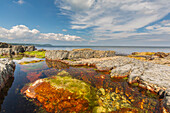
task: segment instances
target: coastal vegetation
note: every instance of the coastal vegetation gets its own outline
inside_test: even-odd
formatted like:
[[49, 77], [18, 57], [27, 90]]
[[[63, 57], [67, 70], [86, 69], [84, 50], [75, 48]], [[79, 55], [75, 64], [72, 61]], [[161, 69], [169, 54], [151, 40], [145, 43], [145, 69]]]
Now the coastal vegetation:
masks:
[[[43, 58], [45, 58], [45, 51], [29, 51], [31, 52], [28, 51], [26, 52], [23, 53], [23, 54], [30, 57]], [[22, 53], [21, 52], [21, 54], [22, 54]]]

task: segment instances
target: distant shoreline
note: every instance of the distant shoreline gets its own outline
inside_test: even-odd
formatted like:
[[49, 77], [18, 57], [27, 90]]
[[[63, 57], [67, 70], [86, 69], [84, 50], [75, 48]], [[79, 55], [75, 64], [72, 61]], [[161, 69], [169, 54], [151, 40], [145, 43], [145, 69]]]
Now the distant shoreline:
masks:
[[170, 48], [170, 46], [104, 46], [90, 45], [81, 45], [83, 46], [79, 45], [58, 45], [44, 44], [33, 44], [19, 43], [10, 43], [8, 44], [17, 45], [33, 45], [39, 47], [124, 47], [135, 48], [133, 47], [138, 48]]

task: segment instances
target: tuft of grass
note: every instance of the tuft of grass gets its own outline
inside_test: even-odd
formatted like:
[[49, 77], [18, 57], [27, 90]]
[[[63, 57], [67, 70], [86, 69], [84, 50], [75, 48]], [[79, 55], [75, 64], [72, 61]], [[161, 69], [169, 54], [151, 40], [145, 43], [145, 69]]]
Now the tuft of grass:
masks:
[[24, 55], [27, 55], [32, 57], [41, 58], [45, 58], [45, 51], [33, 51], [29, 52], [24, 52]]

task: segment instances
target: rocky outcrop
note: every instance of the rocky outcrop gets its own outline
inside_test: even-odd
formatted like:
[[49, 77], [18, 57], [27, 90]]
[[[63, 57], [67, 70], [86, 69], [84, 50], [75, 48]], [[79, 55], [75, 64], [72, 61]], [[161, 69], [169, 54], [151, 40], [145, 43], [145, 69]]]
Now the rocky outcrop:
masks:
[[21, 51], [21, 53], [25, 52], [25, 48], [23, 46], [19, 45], [16, 45], [12, 46], [12, 54], [16, 54], [15, 55], [20, 53]]
[[164, 58], [168, 56], [169, 54], [170, 56], [170, 53], [158, 52], [134, 52], [133, 51], [132, 56], [143, 57], [150, 58], [152, 60], [154, 58]]
[[36, 50], [35, 46], [29, 46], [17, 45], [13, 45], [12, 48], [12, 54], [16, 54], [15, 55], [20, 53], [21, 52], [22, 53], [28, 51], [35, 51]]
[[35, 51], [36, 50], [35, 46], [23, 46], [23, 47], [25, 51], [29, 51], [30, 52], [31, 51]]
[[71, 51], [61, 50], [47, 50], [45, 55], [46, 57], [46, 59], [51, 60], [61, 60], [66, 59], [75, 60], [82, 59], [97, 58], [107, 57], [111, 57], [115, 56], [115, 51], [103, 51], [88, 49], [75, 49]]
[[142, 60], [158, 64], [170, 66], [170, 53], [158, 52], [154, 53], [156, 52], [136, 52], [132, 53], [132, 55], [128, 55], [128, 57], [133, 58], [140, 60]]
[[10, 48], [0, 48], [0, 54], [1, 56], [6, 55], [11, 55], [12, 53], [12, 49]]
[[26, 51], [35, 51], [36, 50], [35, 46], [29, 46], [17, 45], [13, 45], [5, 43], [0, 42], [0, 55], [13, 55], [11, 54], [15, 55], [20, 53], [21, 52], [22, 53]]
[[13, 46], [11, 44], [7, 44], [7, 43], [0, 42], [0, 48], [11, 48]]
[[0, 90], [4, 87], [7, 82], [9, 78], [13, 77], [14, 73], [15, 63], [12, 61], [8, 59], [0, 59]]

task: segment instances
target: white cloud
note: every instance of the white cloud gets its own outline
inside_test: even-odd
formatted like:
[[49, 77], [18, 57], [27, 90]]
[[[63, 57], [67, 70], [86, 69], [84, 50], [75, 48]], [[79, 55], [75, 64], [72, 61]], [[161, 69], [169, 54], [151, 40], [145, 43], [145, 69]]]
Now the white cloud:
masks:
[[158, 23], [154, 25], [146, 27], [146, 31], [147, 29], [150, 34], [170, 34], [170, 20], [165, 20], [163, 21]]
[[9, 30], [4, 28], [0, 27], [0, 38], [11, 40], [22, 39], [24, 41], [33, 40], [31, 41], [42, 40], [53, 40], [68, 41], [82, 41], [83, 39], [81, 37], [77, 36], [66, 35], [62, 34], [50, 33], [39, 33], [41, 32], [36, 29], [34, 29], [30, 30], [27, 26], [23, 25], [17, 25], [15, 26], [14, 26], [10, 29]]
[[17, 3], [19, 4], [23, 4], [25, 2], [22, 0], [18, 0]]
[[[56, 0], [56, 4], [61, 10], [63, 14], [66, 14], [70, 16], [72, 20], [71, 23], [72, 24], [71, 28], [74, 29], [84, 29], [92, 27], [92, 34], [93, 32], [95, 38], [98, 39], [105, 37], [105, 39], [112, 38], [112, 39], [117, 38], [125, 38], [130, 36], [139, 35], [147, 35], [148, 33], [149, 32], [137, 33], [136, 34], [136, 30], [145, 26], [146, 26], [151, 23], [161, 19], [165, 16], [170, 12], [170, 0]], [[169, 27], [163, 27], [159, 28], [159, 30], [164, 31], [169, 32]], [[153, 28], [149, 27], [145, 30], [150, 30]], [[154, 32], [153, 30], [152, 33]]]
[[68, 31], [66, 29], [62, 29], [63, 33], [64, 32]]

